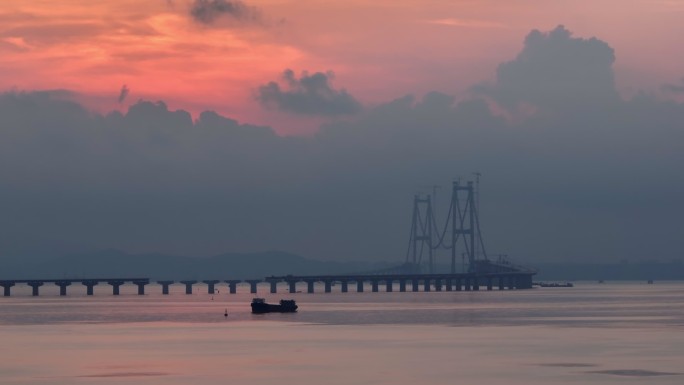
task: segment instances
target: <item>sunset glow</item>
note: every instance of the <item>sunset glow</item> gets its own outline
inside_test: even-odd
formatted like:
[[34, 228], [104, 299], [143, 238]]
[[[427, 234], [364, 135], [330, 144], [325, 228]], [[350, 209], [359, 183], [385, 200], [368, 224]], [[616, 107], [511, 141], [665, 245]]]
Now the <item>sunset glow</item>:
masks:
[[[190, 1], [164, 0], [143, 2], [127, 0], [94, 2], [77, 0], [55, 2], [8, 0], [0, 7], [0, 52], [1, 88], [25, 90], [63, 89], [75, 92], [81, 102], [102, 112], [123, 108], [137, 100], [163, 100], [174, 108], [183, 108], [195, 114], [209, 108], [243, 121], [274, 125], [280, 133], [299, 133], [298, 125], [284, 122], [277, 112], [262, 109], [254, 100], [254, 89], [279, 77], [283, 70], [335, 72], [335, 86], [348, 90], [363, 103], [380, 103], [409, 93], [420, 94], [435, 90], [461, 96], [475, 83], [491, 78], [498, 64], [519, 50], [522, 37], [532, 28], [546, 29], [565, 23], [577, 36], [596, 36], [609, 42], [617, 51], [616, 69], [619, 89], [630, 94], [640, 89], [655, 90], [663, 83], [679, 80], [684, 57], [678, 53], [684, 7], [680, 1], [583, 1], [542, 3], [529, 1], [503, 4], [497, 1], [403, 1], [397, 2], [257, 1], [244, 4], [255, 13], [248, 21], [222, 14], [206, 24], [192, 18]], [[121, 105], [116, 101], [120, 89], [125, 83], [131, 90], [129, 98]]]

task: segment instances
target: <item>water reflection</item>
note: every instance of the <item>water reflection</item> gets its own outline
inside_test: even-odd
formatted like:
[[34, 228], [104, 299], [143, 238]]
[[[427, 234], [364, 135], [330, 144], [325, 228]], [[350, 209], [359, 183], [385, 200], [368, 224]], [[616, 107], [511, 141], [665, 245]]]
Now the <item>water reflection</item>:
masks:
[[278, 384], [483, 384], [494, 385], [601, 384], [648, 378], [650, 384], [681, 384], [684, 340], [684, 285], [578, 285], [572, 289], [539, 289], [523, 291], [400, 293], [354, 293], [265, 295], [268, 299], [295, 298], [300, 306], [300, 313], [252, 315], [249, 308], [251, 293], [215, 295], [213, 301], [206, 292], [187, 296], [181, 293], [137, 295], [133, 292], [116, 297], [104, 293], [93, 296], [20, 296], [0, 299], [0, 341], [0, 381], [3, 385], [99, 383], [118, 384]]

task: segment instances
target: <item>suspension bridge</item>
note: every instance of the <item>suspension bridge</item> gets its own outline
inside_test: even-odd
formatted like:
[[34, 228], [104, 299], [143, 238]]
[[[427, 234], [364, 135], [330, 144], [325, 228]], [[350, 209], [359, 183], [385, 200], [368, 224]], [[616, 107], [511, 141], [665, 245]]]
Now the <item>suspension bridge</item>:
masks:
[[[331, 292], [332, 283], [340, 282], [342, 292], [347, 292], [349, 283], [356, 283], [358, 292], [364, 292], [364, 283], [370, 282], [372, 291], [377, 292], [381, 284], [385, 284], [385, 291], [393, 291], [395, 283], [398, 283], [400, 292], [407, 291], [407, 284], [411, 286], [411, 291], [452, 290], [479, 290], [481, 285], [491, 291], [495, 285], [500, 289], [526, 289], [532, 287], [532, 276], [536, 274], [536, 270], [515, 264], [500, 256], [495, 261], [488, 257], [480, 228], [479, 211], [479, 173], [475, 173], [477, 179], [463, 184], [459, 181], [452, 182], [452, 191], [444, 225], [440, 229], [434, 214], [433, 195], [414, 195], [412, 221], [405, 262], [400, 266], [364, 274], [317, 276], [274, 276], [265, 278], [271, 285], [271, 292], [276, 293], [278, 281], [287, 283], [290, 292], [295, 292], [297, 282], [307, 282], [307, 293], [314, 293], [314, 282], [324, 282], [326, 292]], [[437, 273], [436, 256], [438, 250], [450, 250], [450, 273]], [[461, 265], [459, 270], [458, 261], [461, 256]]]
[[[463, 291], [478, 290], [482, 287], [488, 290], [527, 289], [532, 287], [532, 278], [536, 270], [514, 264], [501, 257], [494, 261], [488, 257], [480, 229], [479, 210], [479, 173], [475, 173], [477, 180], [464, 183], [454, 181], [444, 226], [439, 227], [434, 212], [434, 195], [414, 195], [411, 229], [404, 263], [392, 268], [357, 274], [296, 276], [292, 275], [267, 277], [262, 279], [230, 280], [204, 280], [208, 294], [214, 294], [217, 286], [223, 283], [228, 284], [228, 294], [237, 294], [237, 284], [248, 284], [250, 293], [257, 293], [258, 284], [269, 284], [271, 293], [277, 293], [279, 285], [285, 285], [290, 293], [301, 292], [297, 288], [297, 284], [306, 284], [305, 293], [314, 293], [317, 283], [322, 283], [324, 293], [330, 293], [335, 285], [339, 284], [340, 292], [347, 293], [351, 284], [355, 284], [357, 293], [366, 291], [369, 284], [371, 292], [378, 292], [383, 285], [386, 292], [395, 291], [395, 286], [399, 292], [414, 291]], [[59, 287], [59, 295], [65, 296], [69, 285], [76, 283], [86, 286], [87, 295], [94, 295], [93, 287], [100, 283], [112, 285], [112, 295], [119, 295], [119, 287], [127, 282], [137, 285], [137, 294], [144, 295], [146, 285], [150, 284], [149, 278], [96, 278], [90, 279], [60, 279], [0, 280], [4, 296], [10, 296], [12, 287], [18, 284], [31, 286], [33, 296], [38, 296], [40, 287], [47, 283], [53, 283]], [[436, 258], [438, 250], [450, 251], [450, 272], [437, 271]], [[185, 294], [193, 294], [193, 285], [201, 282], [197, 280], [183, 280], [176, 282], [185, 285]], [[162, 294], [169, 294], [169, 287], [177, 281], [168, 280], [155, 282], [162, 287]]]

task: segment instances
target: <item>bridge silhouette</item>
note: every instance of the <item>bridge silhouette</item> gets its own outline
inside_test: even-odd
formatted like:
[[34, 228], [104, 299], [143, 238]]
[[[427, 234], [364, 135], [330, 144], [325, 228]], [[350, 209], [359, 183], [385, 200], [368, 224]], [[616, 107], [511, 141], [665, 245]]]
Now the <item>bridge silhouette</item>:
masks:
[[[509, 289], [527, 289], [532, 287], [532, 273], [510, 271], [508, 272], [447, 274], [387, 274], [343, 275], [271, 276], [260, 279], [230, 280], [168, 280], [156, 281], [162, 288], [162, 294], [169, 295], [169, 285], [179, 283], [185, 286], [185, 294], [193, 294], [193, 285], [200, 283], [207, 284], [207, 294], [215, 294], [220, 284], [227, 284], [229, 294], [237, 294], [237, 284], [245, 283], [249, 285], [250, 293], [257, 294], [259, 284], [269, 284], [271, 293], [277, 293], [278, 284], [285, 283], [289, 293], [297, 293], [297, 283], [307, 283], [306, 293], [315, 293], [315, 283], [323, 283], [325, 293], [331, 293], [334, 285], [339, 284], [341, 293], [349, 292], [350, 283], [355, 283], [357, 293], [364, 292], [369, 284], [372, 292], [378, 292], [380, 287], [384, 286], [386, 292], [393, 292], [397, 283], [399, 292], [413, 291], [461, 291], [480, 290], [480, 286], [492, 291], [495, 286], [500, 290]], [[67, 296], [67, 287], [78, 282], [87, 287], [86, 295], [91, 296], [95, 293], [93, 288], [100, 283], [112, 285], [112, 295], [120, 295], [120, 286], [129, 283], [137, 285], [137, 295], [145, 295], [145, 286], [153, 282], [146, 278], [94, 278], [92, 279], [43, 279], [21, 280], [0, 280], [0, 286], [4, 289], [2, 294], [6, 297], [11, 296], [11, 288], [18, 284], [26, 284], [32, 288], [32, 296], [40, 296], [39, 288], [48, 283], [53, 283], [59, 287], [59, 296]]]
[[[297, 283], [304, 282], [307, 286], [306, 293], [314, 293], [316, 283], [323, 283], [325, 293], [330, 293], [334, 284], [339, 283], [343, 292], [349, 292], [349, 283], [356, 283], [356, 292], [364, 292], [366, 283], [370, 284], [372, 292], [378, 292], [380, 285], [384, 285], [386, 292], [394, 291], [394, 284], [398, 283], [400, 292], [405, 292], [409, 286], [413, 292], [426, 291], [479, 290], [481, 286], [491, 291], [495, 286], [501, 289], [532, 289], [532, 276], [536, 274], [536, 270], [516, 265], [500, 257], [496, 262], [488, 258], [481, 233], [478, 209], [479, 172], [476, 182], [468, 181], [465, 185], [458, 181], [453, 182], [449, 209], [443, 228], [439, 229], [433, 210], [433, 196], [414, 195], [412, 222], [405, 262], [400, 265], [371, 272], [352, 274], [295, 276], [296, 275], [272, 276], [260, 279], [203, 280], [209, 294], [214, 294], [218, 285], [227, 283], [230, 295], [237, 293], [237, 284], [244, 283], [250, 284], [250, 293], [257, 293], [258, 283], [269, 283], [271, 293], [276, 293], [279, 282], [287, 284], [291, 294], [296, 292]], [[137, 285], [139, 295], [145, 295], [145, 286], [151, 283], [149, 278], [89, 278], [79, 279], [0, 280], [5, 296], [10, 296], [12, 287], [18, 284], [25, 284], [31, 287], [33, 296], [38, 296], [40, 287], [47, 283], [53, 283], [59, 287], [61, 296], [67, 295], [67, 287], [79, 282], [87, 288], [87, 295], [93, 295], [93, 288], [100, 283], [111, 284], [113, 295], [120, 295], [120, 286], [128, 282]], [[440, 274], [435, 272], [436, 253], [440, 248], [451, 252], [451, 273]], [[197, 280], [161, 280], [155, 282], [162, 286], [162, 294], [169, 295], [169, 286], [177, 282], [185, 285], [185, 294], [193, 294], [193, 285], [201, 282]], [[456, 261], [459, 254], [463, 257], [462, 273], [457, 273]]]

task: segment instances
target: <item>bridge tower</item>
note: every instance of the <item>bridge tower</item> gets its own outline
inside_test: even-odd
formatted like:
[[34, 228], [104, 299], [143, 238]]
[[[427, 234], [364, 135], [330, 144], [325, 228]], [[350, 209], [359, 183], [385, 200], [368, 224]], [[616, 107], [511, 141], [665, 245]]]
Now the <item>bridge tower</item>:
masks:
[[[463, 185], [458, 181], [454, 181], [452, 188], [452, 200], [451, 204], [452, 210], [451, 214], [452, 224], [451, 228], [452, 232], [451, 257], [451, 273], [456, 273], [456, 261], [459, 250], [463, 250], [463, 255], [468, 257], [468, 272], [473, 272], [475, 268], [475, 248], [477, 236], [477, 214], [475, 204], [475, 190], [472, 180]], [[457, 247], [462, 244], [462, 247]]]
[[434, 264], [432, 240], [432, 230], [433, 216], [431, 199], [430, 195], [423, 197], [415, 194], [413, 209], [410, 244], [409, 246], [412, 251], [412, 256], [411, 261], [414, 266], [419, 266], [422, 261], [423, 250], [427, 249], [428, 257], [428, 271], [430, 274], [434, 273]]

